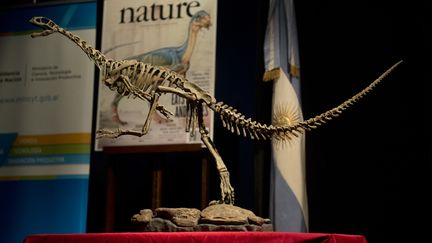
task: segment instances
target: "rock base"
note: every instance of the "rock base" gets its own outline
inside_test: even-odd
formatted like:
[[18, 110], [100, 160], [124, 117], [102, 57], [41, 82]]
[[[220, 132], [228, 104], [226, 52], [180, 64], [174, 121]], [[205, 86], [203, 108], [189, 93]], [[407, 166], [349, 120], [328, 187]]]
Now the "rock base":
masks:
[[139, 214], [134, 214], [131, 220], [135, 228], [135, 231], [142, 232], [187, 232], [210, 231], [246, 231], [269, 232], [274, 231], [270, 220], [256, 216], [253, 212], [236, 206], [224, 204], [216, 204], [208, 207], [201, 211], [193, 208], [159, 208], [153, 211], [149, 209], [142, 209]]

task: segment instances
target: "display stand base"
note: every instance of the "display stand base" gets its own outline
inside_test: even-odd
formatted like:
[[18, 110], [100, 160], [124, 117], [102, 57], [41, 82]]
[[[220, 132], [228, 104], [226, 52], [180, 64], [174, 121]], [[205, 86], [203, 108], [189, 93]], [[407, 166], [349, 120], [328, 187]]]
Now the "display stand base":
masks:
[[134, 214], [131, 220], [135, 227], [135, 231], [142, 232], [187, 232], [210, 231], [246, 231], [269, 232], [274, 231], [269, 219], [265, 219], [255, 215], [252, 211], [235, 206], [226, 204], [215, 204], [207, 207], [202, 211], [192, 208], [158, 208], [153, 211], [149, 209], [142, 209], [139, 214]]

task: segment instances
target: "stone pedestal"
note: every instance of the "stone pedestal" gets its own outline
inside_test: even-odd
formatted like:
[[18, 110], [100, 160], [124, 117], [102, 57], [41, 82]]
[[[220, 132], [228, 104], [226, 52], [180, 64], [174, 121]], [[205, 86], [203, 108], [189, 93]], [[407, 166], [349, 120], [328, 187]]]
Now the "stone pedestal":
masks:
[[265, 232], [274, 231], [269, 219], [265, 219], [255, 215], [252, 211], [235, 206], [226, 204], [215, 204], [208, 207], [201, 211], [193, 208], [158, 208], [153, 211], [149, 209], [142, 209], [139, 213], [134, 215], [131, 219], [136, 231], [143, 232], [174, 232], [213, 231], [260, 231]]

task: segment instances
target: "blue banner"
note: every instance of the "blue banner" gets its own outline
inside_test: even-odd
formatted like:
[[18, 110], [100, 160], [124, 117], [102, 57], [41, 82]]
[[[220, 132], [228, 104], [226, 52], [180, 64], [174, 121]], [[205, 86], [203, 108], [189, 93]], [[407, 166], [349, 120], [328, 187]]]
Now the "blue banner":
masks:
[[5, 11], [1, 11], [0, 18], [0, 33], [16, 33], [40, 30], [40, 28], [35, 27], [28, 22], [33, 16], [44, 16], [50, 18], [61, 26], [70, 30], [85, 29], [96, 28], [96, 2], [86, 2], [88, 3], [72, 4], [65, 4], [41, 7], [32, 7], [12, 9]]

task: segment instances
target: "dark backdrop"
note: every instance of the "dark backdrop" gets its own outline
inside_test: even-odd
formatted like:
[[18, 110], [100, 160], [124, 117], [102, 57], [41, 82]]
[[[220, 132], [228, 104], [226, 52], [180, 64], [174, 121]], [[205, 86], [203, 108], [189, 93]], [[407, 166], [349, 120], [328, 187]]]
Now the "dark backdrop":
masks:
[[431, 155], [431, 144], [425, 117], [431, 103], [426, 94], [430, 89], [429, 61], [426, 44], [430, 42], [430, 25], [426, 21], [427, 5], [420, 2], [368, 1], [296, 1], [300, 49], [303, 103], [304, 115], [309, 117], [333, 106], [358, 91], [394, 63], [403, 58], [403, 64], [371, 93], [339, 118], [318, 129], [307, 134], [307, 175], [311, 231], [364, 234], [370, 242], [417, 242], [406, 238], [424, 233], [424, 228], [419, 220], [428, 218], [429, 207], [426, 201], [430, 183]]

